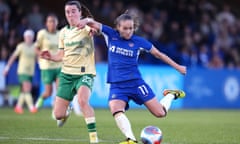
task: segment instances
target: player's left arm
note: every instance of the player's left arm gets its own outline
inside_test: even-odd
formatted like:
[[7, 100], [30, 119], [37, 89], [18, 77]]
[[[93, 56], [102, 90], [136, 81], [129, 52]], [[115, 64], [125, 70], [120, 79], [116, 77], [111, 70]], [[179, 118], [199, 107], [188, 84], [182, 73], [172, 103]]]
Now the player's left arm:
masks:
[[151, 50], [150, 51], [151, 54], [157, 58], [163, 61], [173, 67], [181, 73], [184, 74], [186, 74], [186, 66], [180, 65], [178, 64], [165, 54], [159, 51], [156, 47], [152, 46]]

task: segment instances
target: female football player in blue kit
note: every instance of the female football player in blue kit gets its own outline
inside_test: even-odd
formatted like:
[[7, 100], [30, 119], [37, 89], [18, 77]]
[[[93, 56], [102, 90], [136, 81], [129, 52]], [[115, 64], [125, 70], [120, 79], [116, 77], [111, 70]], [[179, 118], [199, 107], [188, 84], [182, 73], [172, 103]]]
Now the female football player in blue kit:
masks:
[[115, 22], [116, 26], [116, 30], [106, 25], [100, 23], [90, 18], [86, 18], [81, 20], [78, 26], [79, 28], [83, 28], [86, 25], [90, 26], [94, 31], [98, 31], [102, 33], [105, 39], [108, 49], [108, 69], [107, 82], [110, 83], [109, 105], [112, 113], [119, 128], [126, 137], [126, 141], [119, 143], [122, 144], [133, 144], [138, 143], [132, 131], [130, 122], [124, 113], [128, 108], [128, 104], [130, 100], [132, 100], [139, 105], [144, 104], [153, 115], [157, 117], [165, 117], [170, 107], [171, 103], [174, 99], [181, 98], [185, 96], [184, 92], [180, 90], [165, 90], [163, 93], [164, 97], [159, 103], [156, 97], [152, 90], [146, 82], [142, 79], [138, 66], [137, 61], [140, 50], [144, 49], [149, 52], [154, 56], [159, 59], [165, 62], [174, 68], [182, 74], [186, 74], [186, 67], [178, 64], [166, 55], [158, 50], [153, 44], [141, 37], [134, 35], [134, 31], [136, 30], [137, 26], [136, 20], [128, 13], [124, 13], [118, 17]]

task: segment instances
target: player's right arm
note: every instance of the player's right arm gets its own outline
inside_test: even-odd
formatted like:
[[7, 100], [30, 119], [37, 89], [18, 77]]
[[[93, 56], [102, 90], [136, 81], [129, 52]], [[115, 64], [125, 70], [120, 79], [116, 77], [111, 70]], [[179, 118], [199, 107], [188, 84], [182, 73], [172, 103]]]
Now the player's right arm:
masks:
[[183, 66], [178, 64], [165, 54], [159, 51], [156, 47], [152, 46], [151, 50], [150, 51], [151, 54], [157, 58], [163, 61], [173, 67], [177, 70], [182, 74], [186, 74], [186, 66]]
[[62, 61], [62, 59], [64, 55], [64, 50], [63, 49], [59, 49], [57, 53], [53, 55], [54, 54], [52, 54], [48, 51], [42, 51], [40, 55], [40, 57], [44, 59], [53, 61], [58, 62]]
[[21, 49], [19, 45], [18, 45], [15, 51], [14, 52], [10, 57], [3, 71], [3, 75], [6, 76], [10, 68], [13, 63], [17, 58], [20, 53]]

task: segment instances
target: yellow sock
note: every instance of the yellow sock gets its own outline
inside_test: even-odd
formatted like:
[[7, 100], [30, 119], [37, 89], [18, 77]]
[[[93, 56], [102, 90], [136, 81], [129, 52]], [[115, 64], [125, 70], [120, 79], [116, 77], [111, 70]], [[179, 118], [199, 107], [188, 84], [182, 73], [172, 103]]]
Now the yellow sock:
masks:
[[17, 106], [22, 108], [25, 100], [25, 96], [24, 93], [20, 93], [17, 103]]
[[33, 105], [33, 101], [31, 93], [25, 93], [25, 100], [29, 109], [31, 110], [34, 106]]
[[98, 138], [96, 128], [96, 124], [95, 117], [88, 117], [90, 118], [85, 118], [85, 119], [87, 126], [89, 134], [90, 142], [91, 143], [98, 143]]

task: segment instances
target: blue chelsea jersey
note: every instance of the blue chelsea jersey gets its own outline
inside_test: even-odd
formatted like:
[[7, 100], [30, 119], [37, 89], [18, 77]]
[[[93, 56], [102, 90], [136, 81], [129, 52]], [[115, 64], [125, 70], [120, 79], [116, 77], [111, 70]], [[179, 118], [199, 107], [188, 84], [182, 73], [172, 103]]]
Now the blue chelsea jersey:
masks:
[[152, 48], [152, 43], [138, 36], [134, 35], [128, 40], [121, 38], [118, 32], [112, 28], [108, 26], [104, 25], [102, 25], [102, 33], [105, 39], [106, 44], [108, 48], [108, 67], [107, 82], [109, 83], [113, 83], [131, 80], [137, 79], [141, 79], [141, 75], [137, 64], [139, 53], [140, 55], [140, 50], [144, 49], [148, 51]]

